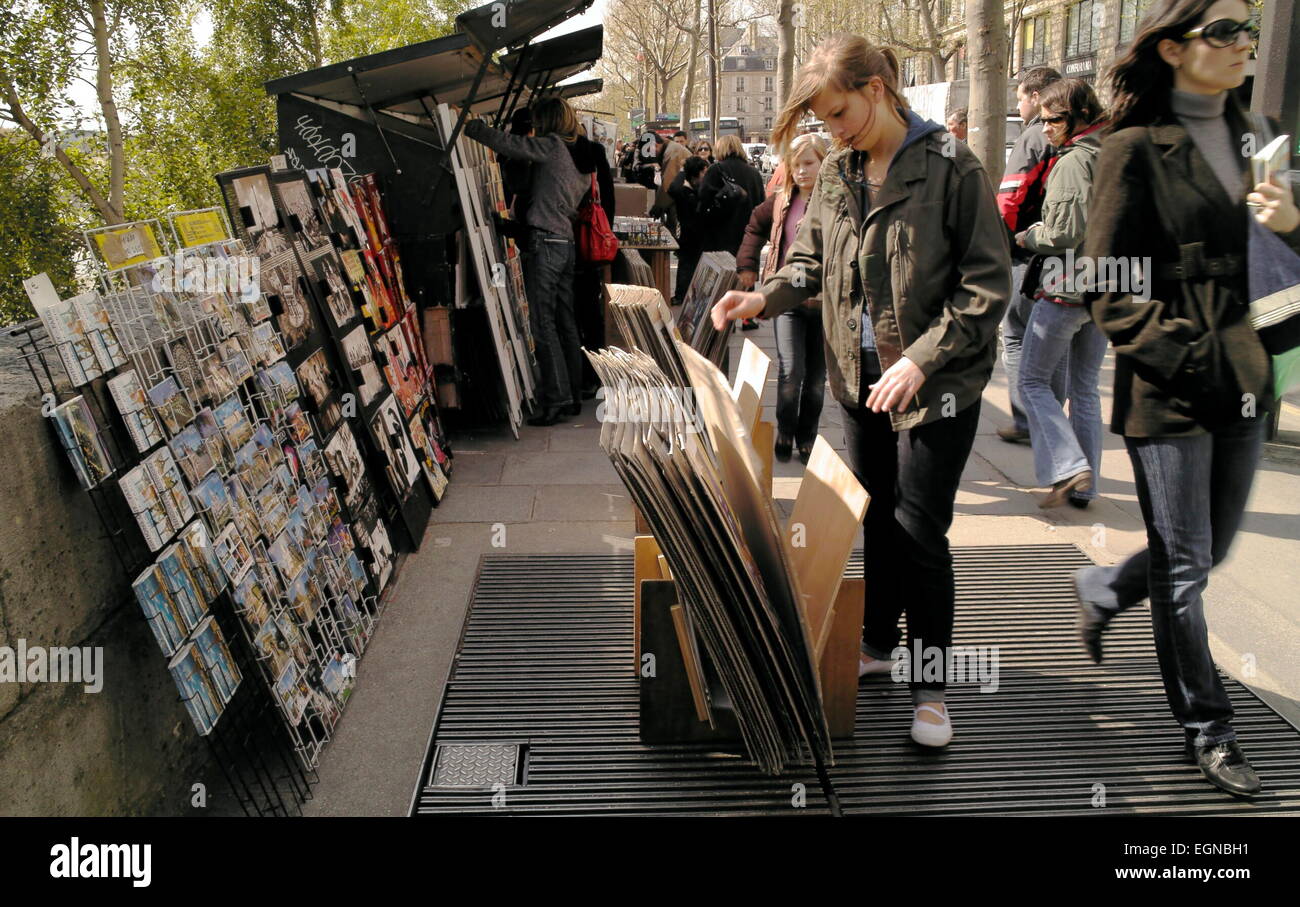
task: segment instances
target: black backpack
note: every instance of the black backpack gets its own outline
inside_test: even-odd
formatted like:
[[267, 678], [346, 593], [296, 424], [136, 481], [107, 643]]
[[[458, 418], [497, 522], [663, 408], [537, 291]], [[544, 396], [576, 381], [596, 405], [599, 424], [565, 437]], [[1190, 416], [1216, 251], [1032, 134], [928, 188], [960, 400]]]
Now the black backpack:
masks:
[[719, 175], [723, 178], [724, 184], [713, 197], [701, 213], [705, 218], [714, 223], [724, 222], [749, 196], [748, 192], [742, 187], [724, 170], [719, 169]]

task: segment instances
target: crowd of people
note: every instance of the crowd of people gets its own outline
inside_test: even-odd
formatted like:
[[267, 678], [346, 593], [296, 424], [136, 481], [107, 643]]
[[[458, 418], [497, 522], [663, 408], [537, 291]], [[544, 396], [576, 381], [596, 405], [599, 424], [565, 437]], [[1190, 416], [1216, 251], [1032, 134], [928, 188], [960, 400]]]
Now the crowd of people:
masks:
[[[1101, 370], [1108, 346], [1115, 350], [1112, 431], [1122, 436], [1132, 465], [1149, 545], [1117, 566], [1087, 568], [1075, 574], [1081, 644], [1100, 663], [1106, 627], [1117, 613], [1149, 599], [1162, 679], [1173, 716], [1185, 733], [1185, 754], [1214, 785], [1235, 794], [1254, 795], [1261, 783], [1236, 740], [1232, 707], [1210, 656], [1202, 597], [1212, 567], [1224, 559], [1242, 517], [1274, 399], [1270, 359], [1248, 317], [1247, 237], [1275, 235], [1287, 255], [1300, 252], [1300, 215], [1295, 192], [1275, 179], [1256, 184], [1239, 149], [1267, 125], [1246, 114], [1235, 96], [1258, 28], [1244, 0], [1156, 0], [1110, 74], [1108, 110], [1091, 85], [1042, 66], [1022, 75], [1016, 93], [1024, 125], [996, 185], [965, 141], [967, 112], [954, 109], [943, 126], [916, 115], [900, 92], [895, 52], [848, 34], [825, 40], [797, 72], [769, 143], [783, 154], [767, 185], [735, 135], [699, 142], [647, 132], [617, 149], [616, 166], [623, 179], [655, 191], [651, 214], [664, 220], [680, 245], [673, 304], [682, 302], [702, 252], [721, 250], [735, 255], [739, 285], [713, 308], [714, 326], [773, 318], [778, 358], [776, 458], [808, 460], [821, 417], [826, 383], [841, 412], [850, 467], [872, 497], [865, 519], [865, 610], [859, 674], [893, 673], [904, 614], [909, 650], [953, 645], [954, 571], [947, 535], [999, 346], [1010, 392], [1011, 423], [997, 430], [1003, 441], [1030, 444], [1043, 507], [1087, 507], [1098, 496], [1102, 447]], [[507, 159], [506, 180], [524, 236], [526, 285], [540, 376], [538, 425], [579, 413], [584, 392], [574, 291], [576, 212], [596, 194], [612, 219], [613, 190], [604, 152], [584, 137], [567, 102], [549, 97], [506, 134], [472, 120], [465, 132]], [[945, 747], [954, 733], [945, 698], [946, 658], [911, 681], [913, 739], [922, 746]], [[1080, 261], [1120, 263], [1102, 279], [1081, 279]], [[833, 141], [800, 132], [809, 112], [823, 122]]]

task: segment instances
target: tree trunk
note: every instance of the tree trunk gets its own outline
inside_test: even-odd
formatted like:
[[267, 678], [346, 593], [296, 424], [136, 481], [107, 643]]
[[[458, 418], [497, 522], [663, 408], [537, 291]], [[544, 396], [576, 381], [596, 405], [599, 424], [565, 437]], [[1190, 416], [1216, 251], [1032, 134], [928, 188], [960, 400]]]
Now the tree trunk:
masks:
[[777, 19], [778, 27], [778, 96], [777, 107], [783, 107], [793, 84], [794, 74], [794, 54], [795, 42], [794, 19], [794, 0], [781, 0]]
[[104, 0], [91, 0], [91, 11], [94, 29], [96, 64], [96, 81], [97, 95], [106, 126], [110, 167], [110, 177], [108, 202], [112, 219], [108, 223], [121, 223], [125, 218], [124, 196], [125, 152], [123, 135], [119, 116], [113, 96], [113, 83]]
[[696, 66], [700, 48], [700, 0], [693, 0], [693, 22], [687, 61], [685, 82], [682, 90], [680, 103], [681, 107], [682, 128], [690, 134], [690, 123], [694, 99]]
[[992, 184], [997, 185], [1005, 166], [1005, 139], [1007, 80], [1007, 41], [1001, 0], [967, 0], [967, 25], [970, 44], [968, 55], [970, 89], [968, 145], [981, 161]]
[[709, 84], [709, 106], [710, 134], [707, 140], [716, 143], [718, 137], [719, 102], [717, 29], [716, 16], [716, 0], [707, 0], [708, 44], [707, 73]]

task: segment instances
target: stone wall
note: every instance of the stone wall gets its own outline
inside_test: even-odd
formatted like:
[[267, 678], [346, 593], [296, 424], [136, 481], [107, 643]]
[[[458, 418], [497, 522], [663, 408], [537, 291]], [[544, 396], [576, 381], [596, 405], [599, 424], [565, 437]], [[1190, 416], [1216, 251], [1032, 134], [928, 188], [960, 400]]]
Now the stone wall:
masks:
[[104, 816], [109, 815], [172, 815], [191, 812], [191, 785], [204, 782], [210, 794], [218, 787], [219, 770], [208, 760], [209, 749], [193, 729], [166, 668], [166, 662], [130, 593], [130, 581], [116, 557], [88, 495], [81, 489], [45, 417], [34, 383], [7, 332], [0, 332], [0, 646], [16, 647], [20, 638], [32, 646], [99, 646], [103, 648], [102, 690], [89, 694], [81, 684], [39, 683], [0, 683], [0, 815]]

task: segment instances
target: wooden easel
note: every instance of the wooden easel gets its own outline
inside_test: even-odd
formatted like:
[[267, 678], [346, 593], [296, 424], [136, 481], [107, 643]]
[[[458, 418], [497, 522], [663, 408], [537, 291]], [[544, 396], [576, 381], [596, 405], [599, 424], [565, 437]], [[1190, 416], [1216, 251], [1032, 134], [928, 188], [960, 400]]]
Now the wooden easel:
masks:
[[[864, 594], [863, 579], [842, 579], [845, 566], [868, 503], [867, 493], [824, 438], [817, 438], [787, 529], [792, 535], [793, 566], [803, 593], [804, 614], [810, 631], [821, 688], [823, 707], [832, 737], [852, 736], [854, 729]], [[634, 665], [640, 684], [640, 733], [644, 743], [727, 742], [740, 739], [732, 713], [709, 709], [699, 652], [690, 638], [668, 565], [638, 511], [634, 555]], [[770, 358], [746, 339], [733, 393], [763, 468], [763, 485], [771, 494], [774, 424], [761, 420], [760, 396], [772, 363]], [[642, 654], [654, 653], [654, 675], [648, 677]]]

